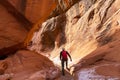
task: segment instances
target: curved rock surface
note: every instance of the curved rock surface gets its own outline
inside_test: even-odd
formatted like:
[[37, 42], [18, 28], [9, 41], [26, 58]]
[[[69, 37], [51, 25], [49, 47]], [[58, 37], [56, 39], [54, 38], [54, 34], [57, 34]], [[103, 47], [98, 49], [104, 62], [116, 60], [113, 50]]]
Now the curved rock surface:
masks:
[[[48, 54], [46, 55], [56, 64], [60, 65], [59, 58], [59, 53], [62, 47], [64, 47], [69, 51], [72, 56], [73, 60], [74, 61], [69, 64], [70, 67], [71, 65], [76, 66], [74, 73], [76, 70], [80, 70], [76, 73], [75, 74], [75, 76], [79, 74], [80, 73], [85, 73], [81, 71], [81, 65], [79, 65], [79, 63], [75, 65], [72, 65], [80, 61], [81, 59], [89, 54], [90, 54], [93, 56], [96, 54], [96, 55], [100, 52], [96, 52], [95, 54], [92, 54], [93, 51], [101, 47], [105, 48], [103, 46], [111, 43], [112, 42], [117, 41], [116, 44], [119, 43], [119, 32], [120, 28], [119, 21], [120, 11], [119, 0], [90, 0], [92, 1], [86, 0], [82, 0], [80, 1], [79, 1], [75, 4], [69, 9], [65, 13], [58, 15], [60, 16], [50, 18], [45, 22], [42, 25], [39, 30], [35, 32], [33, 37], [31, 41], [32, 41], [33, 44], [32, 45], [29, 49], [33, 50], [39, 53], [43, 52], [41, 51], [46, 51], [44, 52]], [[113, 71], [115, 70], [115, 72], [113, 72], [117, 75], [115, 76], [112, 76], [112, 73], [108, 74], [106, 73], [103, 75], [96, 75], [94, 79], [96, 78], [97, 80], [100, 76], [104, 76], [100, 79], [105, 79], [116, 78], [114, 79], [120, 78], [117, 76], [120, 73], [116, 71], [118, 70], [118, 67], [114, 66], [112, 67]], [[102, 68], [102, 64], [105, 64], [105, 67], [111, 69], [111, 66], [115, 64], [114, 62], [106, 66], [107, 63], [101, 63], [101, 65], [99, 63], [98, 67], [88, 65], [87, 67], [91, 67], [88, 69], [91, 69], [94, 75], [95, 73], [94, 71], [100, 67]], [[79, 78], [82, 76], [77, 76], [77, 80], [80, 80], [83, 78]], [[90, 59], [94, 59], [94, 58], [98, 60], [97, 57], [90, 57]], [[105, 74], [107, 74], [108, 77], [107, 78]], [[117, 50], [118, 50], [118, 48], [114, 48]], [[110, 49], [106, 49], [106, 51], [108, 50]], [[84, 71], [84, 67], [82, 67], [83, 69]], [[84, 80], [86, 80], [86, 79], [82, 79]], [[117, 68], [117, 70], [115, 69], [116, 68]], [[104, 74], [104, 69], [103, 72]]]
[[[119, 69], [120, 65], [120, 60], [119, 56], [120, 57], [119, 51], [120, 45], [119, 47], [120, 43], [120, 40], [116, 41], [115, 41], [97, 49], [90, 54], [85, 57], [76, 65], [74, 65], [75, 67], [74, 71], [75, 77], [77, 80], [94, 79], [92, 80], [97, 79], [104, 79], [102, 80], [106, 79], [108, 80], [110, 79], [115, 80], [119, 80], [120, 78], [120, 74], [119, 76], [120, 72], [119, 71], [120, 67]], [[85, 76], [82, 76], [83, 75]]]
[[56, 5], [54, 4], [56, 4], [54, 0], [4, 0], [7, 1], [10, 3], [11, 3], [12, 7], [13, 5], [14, 7], [15, 8], [23, 15], [32, 23], [36, 23], [37, 22], [41, 19], [43, 19], [49, 16], [52, 10], [50, 9], [55, 9], [56, 7]]
[[4, 8], [0, 3], [0, 12], [1, 10], [0, 17], [1, 17], [0, 20], [0, 49], [12, 46], [19, 43], [23, 42], [28, 32], [24, 27], [21, 22], [17, 21], [15, 17], [14, 17], [9, 13], [8, 12], [6, 8]]
[[[112, 35], [116, 34], [116, 30], [118, 30], [119, 22], [119, 17], [118, 19], [119, 13], [119, 8], [114, 7], [112, 10], [114, 9], [114, 12], [110, 18], [105, 21], [104, 22], [105, 18], [104, 16], [108, 14], [106, 13], [111, 10], [110, 7], [112, 7], [117, 4], [116, 1], [112, 0], [103, 1], [103, 0], [98, 1], [94, 3], [87, 1], [85, 1], [83, 0], [78, 3], [77, 3], [66, 12], [66, 13], [56, 17], [54, 17], [50, 19], [43, 23], [41, 29], [40, 27], [39, 31], [36, 31], [32, 39], [33, 43], [32, 47], [31, 49], [35, 50], [38, 52], [40, 52], [40, 50], [49, 49], [51, 48], [53, 51], [51, 52], [51, 56], [52, 54], [54, 55], [60, 48], [61, 47], [65, 47], [71, 52], [73, 57], [75, 58], [79, 57], [77, 58], [79, 59], [81, 55], [82, 57], [88, 54], [94, 50], [98, 47], [102, 46], [112, 41], [113, 41], [114, 37], [116, 37]], [[89, 8], [88, 6], [89, 3]], [[84, 11], [81, 11], [82, 10]]]
[[[75, 80], [110, 80], [120, 80], [119, 74], [120, 66], [119, 62], [120, 60], [119, 52], [120, 44], [120, 40], [119, 36], [120, 32], [120, 9], [119, 0], [54, 0], [25, 0], [25, 2], [22, 0], [12, 0], [14, 1], [7, 0], [1, 1], [0, 6], [1, 13], [0, 14], [1, 18], [0, 25], [0, 39], [0, 55], [9, 54], [13, 53], [10, 55], [0, 57], [0, 71], [0, 79], [27, 80], [34, 80], [38, 79], [43, 80], [73, 80], [73, 78], [68, 72], [66, 76], [60, 76], [60, 70], [56, 67], [53, 64], [49, 59], [51, 59], [56, 65], [60, 66], [59, 53], [63, 47], [72, 55], [73, 61], [69, 62], [69, 66], [73, 75]], [[26, 36], [27, 32], [27, 28], [25, 28], [28, 23], [32, 26], [32, 23], [36, 23], [31, 30], [28, 35], [26, 41], [27, 46], [30, 50], [38, 52], [39, 54], [26, 50], [18, 51], [19, 49], [23, 49], [23, 42]], [[12, 8], [7, 8], [8, 6], [3, 2], [9, 1]], [[47, 56], [47, 58], [41, 55]], [[46, 21], [43, 23], [41, 22]], [[6, 29], [3, 28], [6, 27]]]
[[[43, 56], [33, 52], [25, 50], [21, 50], [15, 53], [17, 54], [10, 56], [2, 61], [0, 61], [0, 73], [3, 75], [0, 75], [0, 80], [5, 80], [9, 79], [16, 80], [38, 80], [36, 79], [42, 80], [46, 80], [46, 79], [50, 80], [57, 79], [55, 78], [59, 77], [60, 72], [58, 68], [54, 66], [52, 62], [47, 58]], [[4, 72], [4, 73], [2, 72], [3, 70]], [[4, 68], [1, 68], [2, 67]]]

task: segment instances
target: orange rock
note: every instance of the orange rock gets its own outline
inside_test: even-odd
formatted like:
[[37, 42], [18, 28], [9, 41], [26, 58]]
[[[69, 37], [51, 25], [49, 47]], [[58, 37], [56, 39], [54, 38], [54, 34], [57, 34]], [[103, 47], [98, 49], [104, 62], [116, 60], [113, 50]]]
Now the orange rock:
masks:
[[58, 77], [60, 72], [58, 68], [54, 66], [54, 64], [47, 58], [46, 57], [36, 53], [30, 51], [24, 50], [22, 50], [17, 52], [13, 55], [12, 55], [5, 59], [5, 63], [6, 62], [8, 66], [7, 65], [7, 69], [6, 70], [6, 65], [2, 63], [2, 65], [0, 60], [0, 70], [1, 71], [1, 68], [4, 72], [4, 73], [0, 72], [0, 73], [2, 73], [3, 76], [0, 76], [0, 80], [10, 78], [16, 80], [23, 80], [27, 79], [31, 80], [40, 79], [45, 79], [49, 78], [50, 79], [54, 79]]
[[10, 12], [9, 14], [8, 11], [5, 7], [0, 4], [0, 12], [1, 10], [0, 17], [1, 17], [0, 20], [0, 49], [3, 48], [9, 47], [19, 43], [23, 42], [28, 32], [24, 26], [25, 25], [21, 25], [23, 24], [17, 20], [16, 17], [12, 16]]

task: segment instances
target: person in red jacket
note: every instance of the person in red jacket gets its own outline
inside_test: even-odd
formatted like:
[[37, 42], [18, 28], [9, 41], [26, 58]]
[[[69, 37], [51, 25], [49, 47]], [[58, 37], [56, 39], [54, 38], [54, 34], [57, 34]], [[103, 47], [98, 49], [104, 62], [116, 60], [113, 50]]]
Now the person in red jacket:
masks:
[[68, 65], [68, 55], [70, 59], [72, 62], [72, 59], [69, 53], [63, 48], [61, 52], [60, 53], [60, 57], [62, 68], [62, 75], [65, 75], [64, 68], [64, 63], [66, 63], [66, 69], [69, 70]]

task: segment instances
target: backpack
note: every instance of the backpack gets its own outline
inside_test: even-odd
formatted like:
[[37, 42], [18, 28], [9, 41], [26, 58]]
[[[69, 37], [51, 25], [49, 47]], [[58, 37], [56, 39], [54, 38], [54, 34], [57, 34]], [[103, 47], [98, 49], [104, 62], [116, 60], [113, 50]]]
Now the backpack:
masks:
[[63, 60], [67, 60], [67, 52], [66, 51], [62, 51], [62, 58]]

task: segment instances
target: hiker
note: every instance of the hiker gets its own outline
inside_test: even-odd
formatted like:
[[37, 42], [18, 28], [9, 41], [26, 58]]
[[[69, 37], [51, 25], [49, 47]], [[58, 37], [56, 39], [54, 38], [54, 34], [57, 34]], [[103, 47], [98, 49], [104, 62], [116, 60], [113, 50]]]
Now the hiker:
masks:
[[72, 59], [69, 53], [63, 48], [61, 52], [60, 53], [60, 57], [62, 68], [62, 75], [64, 76], [65, 75], [64, 68], [64, 63], [66, 63], [66, 69], [69, 70], [68, 65], [68, 57], [66, 56], [70, 56], [69, 57], [72, 62]]

